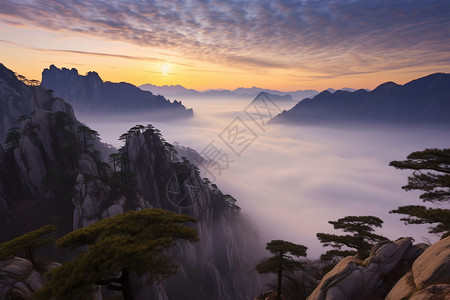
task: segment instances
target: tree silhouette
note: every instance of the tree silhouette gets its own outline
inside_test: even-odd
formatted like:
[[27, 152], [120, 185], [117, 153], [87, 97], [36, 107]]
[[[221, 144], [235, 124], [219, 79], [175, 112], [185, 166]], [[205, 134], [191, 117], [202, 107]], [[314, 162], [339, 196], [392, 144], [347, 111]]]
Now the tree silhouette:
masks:
[[85, 154], [87, 152], [87, 148], [88, 144], [87, 144], [90, 139], [93, 139], [99, 137], [99, 136], [98, 132], [85, 125], [80, 125], [82, 126], [78, 126], [77, 132], [82, 134], [83, 138], [83, 142], [84, 150]]
[[72, 250], [87, 246], [87, 252], [79, 254], [71, 261], [65, 263], [61, 266], [50, 271], [50, 279], [36, 295], [37, 299], [87, 299], [92, 290], [93, 285], [103, 285], [112, 290], [121, 291], [125, 300], [134, 299], [133, 293], [130, 283], [130, 274], [147, 275], [149, 284], [165, 279], [176, 272], [178, 265], [172, 261], [165, 250], [173, 246], [176, 240], [198, 241], [198, 235], [196, 230], [183, 224], [187, 222], [195, 222], [194, 218], [184, 215], [179, 215], [172, 212], [159, 209], [147, 209], [139, 211], [130, 211], [124, 214], [102, 220], [89, 226], [74, 231], [57, 240], [56, 245], [60, 247], [64, 247]]
[[[419, 190], [424, 192], [419, 196], [424, 202], [441, 203], [450, 201], [450, 149], [426, 149], [423, 151], [414, 152], [408, 155], [406, 160], [402, 161], [392, 161], [389, 165], [401, 170], [413, 170], [412, 176], [408, 176], [408, 184], [401, 188], [407, 191], [412, 190]], [[410, 217], [400, 218], [407, 224], [438, 224], [429, 227], [429, 233], [448, 236], [450, 232], [450, 209], [428, 208], [424, 206], [416, 205], [410, 205], [408, 206], [402, 206], [395, 210], [389, 212], [393, 213], [406, 215]]]
[[[339, 229], [345, 232], [352, 233], [348, 235], [340, 235], [321, 233], [317, 233], [316, 235], [320, 242], [325, 246], [330, 246], [334, 248], [321, 256], [321, 260], [331, 260], [337, 257], [344, 257], [357, 254], [359, 258], [363, 259], [368, 256], [373, 245], [382, 241], [387, 240], [385, 237], [375, 234], [373, 227], [382, 227], [383, 220], [373, 216], [348, 216], [334, 221], [327, 222], [334, 226], [334, 229]], [[343, 245], [354, 250], [342, 250]]]
[[273, 240], [267, 244], [266, 248], [273, 256], [264, 259], [259, 263], [255, 267], [256, 271], [260, 273], [273, 273], [277, 275], [278, 282], [277, 283], [277, 299], [281, 300], [282, 288], [281, 282], [282, 284], [283, 271], [300, 269], [303, 265], [303, 262], [294, 259], [293, 256], [295, 257], [306, 256], [307, 247], [289, 242], [281, 240]]
[[122, 155], [119, 153], [114, 153], [109, 155], [109, 161], [112, 165], [113, 169], [113, 172], [116, 173], [118, 172], [118, 166], [121, 160]]

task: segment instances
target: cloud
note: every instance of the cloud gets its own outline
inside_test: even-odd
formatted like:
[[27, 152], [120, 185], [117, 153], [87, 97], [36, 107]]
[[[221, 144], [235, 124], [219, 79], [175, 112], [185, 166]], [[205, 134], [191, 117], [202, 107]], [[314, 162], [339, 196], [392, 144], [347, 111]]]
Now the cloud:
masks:
[[245, 66], [253, 67], [274, 68], [284, 68], [282, 69], [290, 68], [290, 66], [284, 63], [274, 61], [267, 59], [263, 59], [251, 57], [241, 56], [231, 55], [227, 55], [225, 59], [228, 62]]
[[12, 42], [0, 39], [0, 43], [4, 43], [10, 45], [23, 48], [32, 49], [38, 51], [54, 53], [64, 53], [77, 54], [93, 56], [109, 57], [126, 59], [144, 61], [165, 62], [165, 60], [157, 58], [150, 57], [136, 56], [118, 54], [108, 53], [97, 52], [83, 51], [76, 50], [60, 49], [48, 49], [35, 47], [31, 47], [23, 44]]
[[427, 1], [411, 0], [406, 2], [378, 0], [369, 1], [357, 0], [353, 1], [335, 0], [314, 1], [300, 0], [255, 0], [243, 1], [235, 0], [213, 1], [196, 0], [188, 1], [166, 1], [160, 0], [148, 1], [126, 0], [97, 1], [77, 0], [19, 0], [0, 2], [0, 16], [3, 21], [36, 26], [50, 30], [88, 34], [93, 36], [130, 42], [140, 45], [178, 51], [184, 56], [243, 68], [274, 69], [289, 67], [337, 76], [344, 67], [350, 74], [368, 70], [374, 72], [433, 64], [448, 66], [450, 59], [450, 5], [448, 1], [433, 0]]
[[[249, 215], [259, 230], [263, 243], [274, 239], [283, 239], [308, 246], [308, 257], [318, 257], [325, 251], [315, 236], [318, 232], [337, 233], [328, 222], [350, 215], [374, 215], [385, 221], [383, 228], [376, 231], [392, 239], [404, 236], [412, 236], [420, 243], [422, 236], [429, 236], [426, 225], [415, 225], [405, 226], [398, 215], [389, 214], [389, 211], [403, 205], [423, 205], [417, 191], [406, 192], [400, 188], [407, 183], [407, 177], [412, 172], [397, 170], [388, 165], [391, 160], [404, 160], [409, 153], [427, 148], [449, 148], [448, 130], [417, 128], [392, 128], [380, 125], [372, 128], [359, 127], [346, 128], [311, 126], [273, 125], [263, 131], [244, 114], [243, 110], [248, 104], [239, 99], [230, 99], [218, 101], [191, 99], [179, 99], [189, 107], [194, 107], [195, 115], [194, 119], [171, 122], [151, 122], [155, 127], [159, 128], [168, 142], [177, 141], [200, 152], [211, 142], [234, 162], [220, 174], [211, 170], [202, 174], [212, 180], [211, 173], [217, 178], [216, 182], [223, 192], [233, 195], [244, 213]], [[218, 136], [237, 115], [259, 136], [238, 158]], [[124, 123], [108, 118], [94, 118], [85, 122], [100, 133], [104, 141], [120, 146], [122, 142], [117, 140], [118, 136], [136, 124], [148, 122], [145, 117], [140, 121], [134, 115], [129, 117], [129, 123]]]
[[50, 49], [38, 49], [47, 52], [63, 53], [84, 54], [82, 55], [101, 56], [106, 57], [121, 58], [134, 60], [151, 61], [165, 62], [165, 60], [156, 58], [149, 57], [135, 56], [125, 55], [106, 53], [94, 52], [84, 51], [70, 50]]

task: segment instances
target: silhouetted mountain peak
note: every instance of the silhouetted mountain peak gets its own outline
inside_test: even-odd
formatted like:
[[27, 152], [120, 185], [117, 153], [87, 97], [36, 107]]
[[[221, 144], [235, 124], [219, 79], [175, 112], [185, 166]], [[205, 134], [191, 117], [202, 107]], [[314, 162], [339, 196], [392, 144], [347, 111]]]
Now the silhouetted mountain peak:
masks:
[[16, 88], [16, 86], [22, 83], [17, 79], [15, 73], [0, 63], [0, 80], [4, 81], [4, 83], [5, 83], [11, 87], [12, 87]]
[[262, 91], [256, 96], [252, 102], [253, 103], [261, 101], [269, 100], [275, 102], [293, 102], [292, 96], [288, 94], [280, 96], [281, 95], [274, 95], [264, 91]]
[[4, 64], [0, 63], [0, 77], [2, 78], [6, 78], [8, 75], [13, 74], [14, 76], [14, 73], [3, 65]]
[[70, 70], [66, 68], [59, 69], [52, 64], [48, 69], [44, 69], [42, 76], [42, 84], [48, 88], [54, 91], [55, 96], [62, 98], [71, 103], [76, 110], [89, 114], [95, 114], [112, 113], [116, 114], [131, 113], [137, 112], [147, 114], [151, 113], [153, 117], [162, 120], [183, 117], [189, 117], [193, 115], [192, 109], [187, 109], [179, 102], [172, 102], [161, 96], [155, 96], [151, 92], [142, 90], [132, 84], [123, 82], [115, 83], [107, 81], [103, 81], [97, 72], [91, 71], [84, 75], [79, 75], [77, 70], [73, 68]]
[[67, 69], [69, 68], [64, 68], [64, 67], [60, 69], [53, 64], [47, 69], [47, 68], [42, 71], [45, 72], [52, 72], [54, 73], [59, 72], [66, 75], [77, 76], [80, 74], [76, 68]]
[[100, 77], [97, 72], [93, 71], [91, 71], [87, 73], [86, 76], [88, 78], [91, 80], [97, 81], [103, 83], [103, 81]]
[[335, 92], [331, 92], [327, 89], [328, 90], [325, 90], [321, 92], [312, 99], [319, 99], [327, 97], [330, 95], [331, 95]]
[[380, 85], [373, 90], [375, 92], [385, 91], [396, 88], [400, 87], [401, 86], [395, 83], [396, 82], [388, 81], [390, 82], [386, 82]]
[[404, 87], [408, 87], [423, 88], [437, 86], [444, 83], [450, 83], [450, 74], [442, 73], [436, 73], [417, 79], [411, 81], [405, 84]]
[[402, 85], [391, 82], [386, 82], [380, 85], [372, 91], [362, 89], [352, 92], [341, 90], [331, 93], [327, 90], [310, 99], [305, 99], [289, 110], [274, 118], [273, 122], [292, 121], [302, 123], [316, 123], [321, 124], [325, 123], [372, 122], [378, 122], [396, 124], [450, 124], [450, 74], [436, 73], [414, 80]]

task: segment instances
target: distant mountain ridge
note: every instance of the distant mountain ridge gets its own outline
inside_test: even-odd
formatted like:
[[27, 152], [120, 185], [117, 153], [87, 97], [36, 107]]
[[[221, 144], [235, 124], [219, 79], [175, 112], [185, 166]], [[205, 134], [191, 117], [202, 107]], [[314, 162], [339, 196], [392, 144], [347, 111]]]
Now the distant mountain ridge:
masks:
[[191, 117], [193, 113], [192, 109], [187, 109], [181, 102], [168, 100], [160, 95], [154, 95], [150, 92], [142, 90], [131, 84], [123, 82], [120, 83], [104, 82], [96, 72], [89, 72], [84, 76], [79, 74], [77, 69], [58, 68], [52, 64], [48, 69], [44, 69], [42, 76], [42, 85], [54, 91], [54, 95], [63, 99], [70, 103], [74, 107], [75, 111], [90, 114], [95, 114], [112, 113], [116, 114], [133, 113], [139, 112], [140, 113], [156, 115], [162, 119], [168, 119], [184, 117]]
[[409, 82], [403, 85], [399, 85], [393, 82], [387, 82], [380, 85], [375, 89], [371, 91], [361, 89], [353, 92], [339, 90], [333, 93], [325, 91], [312, 98], [305, 99], [301, 101], [291, 109], [282, 113], [274, 118], [270, 123], [282, 123], [319, 124], [359, 122], [367, 123], [376, 122], [410, 124], [414, 123], [423, 124], [450, 124], [450, 74], [436, 73]]
[[264, 101], [264, 97], [265, 98], [276, 103], [280, 103], [285, 102], [292, 103], [293, 101], [292, 96], [288, 94], [284, 95], [281, 95], [271, 94], [267, 92], [260, 92], [254, 99], [252, 102], [252, 104]]
[[316, 96], [319, 92], [315, 90], [301, 90], [285, 92], [276, 90], [259, 88], [260, 87], [245, 88], [241, 87], [234, 90], [220, 89], [212, 89], [204, 91], [199, 91], [192, 89], [188, 89], [180, 85], [167, 85], [159, 86], [151, 84], [145, 84], [138, 87], [144, 90], [149, 91], [157, 95], [163, 95], [167, 97], [187, 97], [206, 98], [210, 97], [221, 98], [245, 98], [252, 99], [262, 92], [264, 92], [278, 96], [290, 95], [294, 100], [298, 101], [305, 98]]

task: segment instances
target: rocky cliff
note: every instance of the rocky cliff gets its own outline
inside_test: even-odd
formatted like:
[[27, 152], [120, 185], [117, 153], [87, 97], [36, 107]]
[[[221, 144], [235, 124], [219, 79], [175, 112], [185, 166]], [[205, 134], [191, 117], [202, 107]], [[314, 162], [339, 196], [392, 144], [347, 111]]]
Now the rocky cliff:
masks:
[[[117, 184], [123, 189], [137, 190], [141, 200], [133, 204], [136, 205], [140, 203], [192, 216], [198, 220], [196, 227], [199, 233], [200, 242], [195, 244], [185, 243], [178, 246], [172, 252], [177, 261], [181, 262], [181, 266], [176, 275], [168, 279], [165, 286], [144, 290], [139, 297], [145, 300], [149, 293], [163, 299], [246, 299], [255, 292], [257, 280], [256, 274], [252, 272], [255, 261], [254, 255], [257, 243], [256, 232], [248, 229], [252, 227], [240, 214], [240, 210], [235, 204], [235, 200], [201, 178], [197, 167], [186, 160], [179, 161], [170, 157], [167, 143], [163, 143], [158, 131], [150, 127], [144, 128], [135, 127], [126, 134], [124, 147], [119, 151], [127, 163], [120, 163], [120, 169], [130, 174], [129, 178]], [[124, 206], [123, 210], [131, 208]], [[180, 289], [182, 287], [197, 287]]]
[[[102, 162], [99, 150], [105, 149], [96, 137], [92, 136], [85, 137], [86, 132], [81, 130], [84, 126], [75, 117], [71, 106], [59, 98], [55, 98], [51, 92], [39, 86], [32, 87], [24, 84], [15, 78], [14, 74], [2, 66], [0, 70], [0, 88], [2, 92], [0, 104], [6, 109], [1, 112], [3, 116], [8, 116], [11, 128], [3, 130], [0, 135], [6, 136], [4, 146], [0, 151], [1, 156], [0, 161], [2, 168], [0, 172], [0, 197], [2, 205], [1, 225], [6, 229], [0, 234], [2, 238], [25, 231], [34, 229], [39, 226], [49, 223], [53, 223], [65, 231], [72, 230], [72, 222], [66, 221], [72, 219], [74, 209], [73, 204], [74, 193], [76, 189], [76, 180], [82, 176], [89, 178], [107, 178], [107, 168]], [[14, 99], [14, 109], [8, 109], [11, 99]]]
[[16, 75], [2, 64], [0, 64], [0, 110], [1, 114], [0, 129], [0, 138], [3, 142], [9, 129], [17, 126], [17, 120], [21, 117], [29, 116], [31, 112], [37, 109], [44, 110], [50, 110], [55, 112], [60, 111], [73, 115], [73, 111], [71, 106], [60, 99], [54, 98], [51, 92], [39, 87], [31, 87], [25, 84], [16, 78]]
[[187, 109], [181, 102], [175, 101], [171, 102], [160, 95], [157, 96], [148, 91], [144, 91], [133, 85], [124, 82], [118, 83], [104, 82], [96, 72], [89, 72], [85, 75], [80, 75], [76, 69], [58, 68], [52, 65], [48, 69], [44, 69], [42, 76], [42, 83], [45, 87], [54, 91], [55, 96], [59, 97], [72, 104], [76, 111], [85, 114], [95, 115], [110, 114], [116, 114], [121, 115], [129, 113], [139, 113], [161, 120], [190, 117], [193, 115], [192, 109]]
[[[173, 158], [171, 145], [165, 142], [158, 131], [151, 126], [136, 126], [122, 136], [126, 144], [110, 156], [109, 163], [103, 158], [105, 150], [94, 131], [77, 121], [69, 104], [53, 96], [51, 92], [40, 86], [30, 87], [15, 79], [14, 74], [2, 66], [0, 75], [1, 105], [6, 108], [0, 112], [11, 118], [7, 126], [15, 126], [4, 134], [6, 141], [0, 148], [0, 240], [4, 240], [50, 223], [60, 228], [60, 234], [88, 225], [101, 219], [127, 211], [154, 207], [167, 209], [195, 217], [199, 221], [196, 225], [201, 241], [195, 244], [180, 244], [171, 252], [181, 266], [177, 274], [162, 285], [141, 289], [139, 299], [147, 299], [152, 295], [161, 299], [248, 299], [255, 294], [257, 275], [252, 271], [255, 260], [256, 234], [235, 204], [235, 200], [201, 178], [197, 168], [187, 160], [178, 161]], [[8, 109], [11, 102], [21, 109]]]

